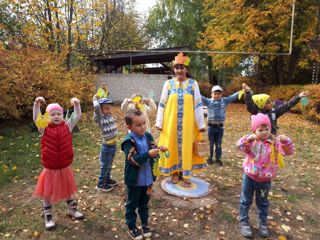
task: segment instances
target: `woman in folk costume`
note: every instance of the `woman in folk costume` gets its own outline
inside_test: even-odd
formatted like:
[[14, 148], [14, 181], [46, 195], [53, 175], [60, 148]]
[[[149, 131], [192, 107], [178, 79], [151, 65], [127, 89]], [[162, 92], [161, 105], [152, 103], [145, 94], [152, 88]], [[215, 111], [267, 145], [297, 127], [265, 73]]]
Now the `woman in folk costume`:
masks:
[[156, 125], [160, 132], [159, 143], [158, 145], [167, 147], [170, 153], [169, 157], [165, 159], [160, 159], [159, 165], [162, 175], [168, 176], [172, 176], [171, 180], [175, 185], [183, 177], [185, 187], [189, 187], [191, 183], [190, 179], [192, 175], [192, 171], [199, 171], [207, 169], [206, 162], [204, 158], [195, 155], [193, 148], [193, 143], [197, 140], [202, 140], [201, 132], [205, 132], [205, 125], [201, 97], [198, 84], [195, 80], [188, 78], [188, 67], [190, 59], [181, 52], [175, 57], [173, 69], [176, 78], [168, 80], [164, 83], [157, 114]]

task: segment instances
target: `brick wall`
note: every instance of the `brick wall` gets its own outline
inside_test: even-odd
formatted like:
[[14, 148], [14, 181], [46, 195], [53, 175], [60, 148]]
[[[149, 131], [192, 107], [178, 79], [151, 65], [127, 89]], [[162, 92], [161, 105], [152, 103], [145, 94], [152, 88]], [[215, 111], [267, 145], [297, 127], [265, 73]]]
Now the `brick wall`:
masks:
[[97, 75], [97, 86], [101, 86], [103, 82], [107, 85], [110, 94], [110, 98], [112, 98], [115, 103], [121, 103], [124, 98], [128, 98], [133, 94], [139, 94], [145, 97], [150, 97], [150, 95], [153, 95], [153, 99], [157, 102], [159, 101], [162, 89], [164, 83], [167, 79], [167, 75], [139, 74], [120, 74], [105, 73]]

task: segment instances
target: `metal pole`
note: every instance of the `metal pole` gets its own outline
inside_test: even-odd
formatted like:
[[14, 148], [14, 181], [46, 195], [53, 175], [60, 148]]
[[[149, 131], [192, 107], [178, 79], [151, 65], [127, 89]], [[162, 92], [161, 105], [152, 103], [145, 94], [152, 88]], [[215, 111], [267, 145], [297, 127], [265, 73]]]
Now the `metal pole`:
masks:
[[132, 56], [130, 54], [130, 74], [132, 74]]

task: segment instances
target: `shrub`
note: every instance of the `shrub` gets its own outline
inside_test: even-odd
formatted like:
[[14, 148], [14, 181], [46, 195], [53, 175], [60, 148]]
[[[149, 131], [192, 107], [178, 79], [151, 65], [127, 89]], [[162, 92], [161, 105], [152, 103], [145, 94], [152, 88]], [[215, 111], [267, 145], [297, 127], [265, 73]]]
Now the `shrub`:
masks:
[[38, 96], [43, 96], [47, 103], [57, 102], [65, 108], [70, 108], [70, 98], [75, 97], [79, 98], [84, 105], [90, 103], [95, 90], [94, 79], [93, 75], [81, 69], [77, 68], [67, 71], [64, 66], [64, 58], [63, 53], [59, 56], [45, 50], [33, 49], [22, 49], [9, 51], [0, 50], [0, 119], [19, 119], [32, 113], [33, 100]]
[[288, 101], [289, 99], [303, 91], [307, 91], [311, 94], [308, 98], [309, 102], [307, 106], [303, 106], [302, 104], [297, 104], [293, 109], [293, 110], [303, 114], [307, 119], [315, 121], [320, 122], [320, 85], [287, 85], [285, 86], [273, 86], [269, 88], [266, 89], [266, 93], [268, 93], [274, 100], [276, 99]]
[[210, 83], [206, 82], [199, 81], [198, 83], [201, 95], [202, 95], [209, 98], [211, 97], [211, 91], [212, 85]]
[[253, 78], [240, 76], [238, 77], [234, 77], [232, 81], [226, 88], [224, 92], [224, 96], [228, 96], [242, 89], [242, 84], [245, 83], [255, 92], [259, 91], [258, 90], [256, 86], [255, 81]]
[[[291, 109], [295, 112], [302, 113], [307, 119], [315, 121], [320, 122], [320, 85], [291, 85], [273, 86], [269, 86], [262, 89], [255, 88], [254, 82], [249, 84], [250, 81], [243, 81], [247, 83], [253, 90], [254, 94], [263, 93], [269, 94], [273, 100], [288, 101], [294, 96], [304, 91], [309, 91], [310, 95], [308, 98], [309, 102], [307, 106], [303, 106], [303, 105], [299, 103]], [[236, 81], [231, 84], [226, 91], [231, 93], [235, 91], [241, 86], [240, 82], [246, 79], [237, 78], [238, 82]]]

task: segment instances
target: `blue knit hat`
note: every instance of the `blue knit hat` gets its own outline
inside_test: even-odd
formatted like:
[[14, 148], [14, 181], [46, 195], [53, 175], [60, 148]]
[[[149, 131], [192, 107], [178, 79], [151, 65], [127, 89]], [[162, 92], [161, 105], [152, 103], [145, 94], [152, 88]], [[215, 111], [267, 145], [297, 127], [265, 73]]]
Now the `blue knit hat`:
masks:
[[111, 99], [107, 98], [101, 98], [99, 99], [98, 100], [98, 101], [100, 105], [105, 104], [114, 104], [114, 103]]

